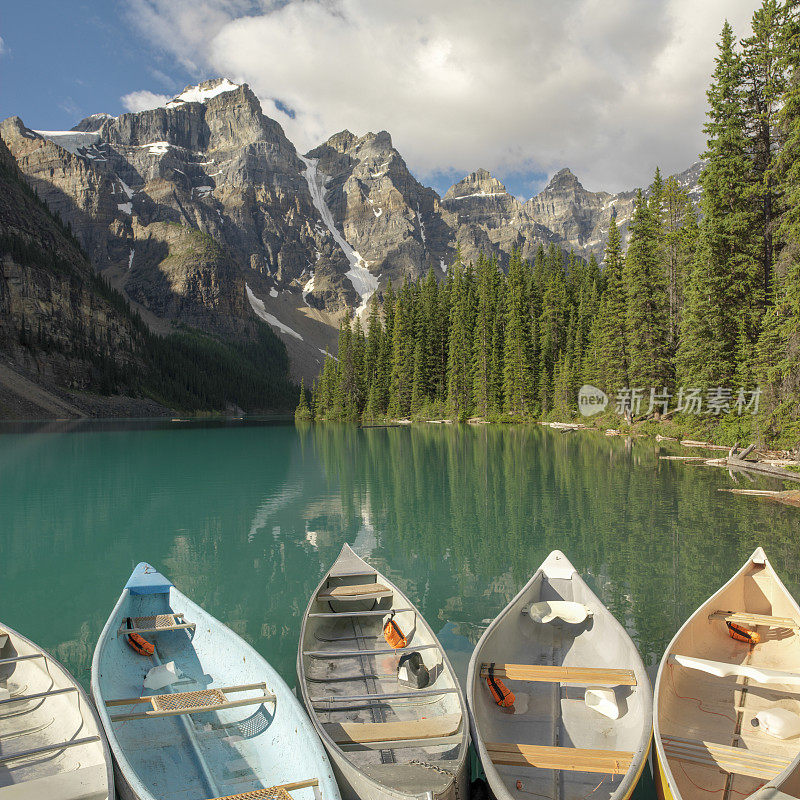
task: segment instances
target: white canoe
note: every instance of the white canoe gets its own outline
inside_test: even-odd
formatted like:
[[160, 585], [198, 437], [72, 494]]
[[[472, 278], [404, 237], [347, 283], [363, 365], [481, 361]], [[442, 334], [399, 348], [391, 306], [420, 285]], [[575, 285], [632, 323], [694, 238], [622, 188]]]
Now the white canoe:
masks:
[[[249, 800], [282, 796], [279, 786], [294, 800], [338, 800], [339, 795], [329, 761], [307, 717], [293, 693], [266, 660], [236, 634], [182, 594], [154, 568], [144, 563], [138, 564], [110, 616], [98, 642], [92, 664], [92, 693], [115, 760], [118, 791], [123, 800], [203, 800], [207, 798], [244, 796]], [[174, 682], [159, 688], [146, 689], [144, 682], [150, 670], [160, 666], [173, 673]], [[136, 653], [125, 640], [131, 627], [156, 647], [152, 657]]]
[[[621, 800], [630, 796], [646, 763], [652, 732], [652, 690], [641, 657], [627, 633], [583, 581], [565, 555], [555, 550], [505, 609], [491, 622], [479, 641], [470, 660], [467, 681], [467, 694], [473, 741], [496, 800], [535, 796], [555, 800], [569, 800], [591, 796], [592, 800]], [[491, 674], [516, 695], [513, 708], [500, 708], [492, 697], [486, 678]]]
[[[463, 695], [454, 671], [437, 637], [409, 599], [394, 584], [345, 546], [330, 571], [324, 577], [311, 598], [303, 620], [297, 662], [299, 683], [304, 703], [332, 761], [345, 800], [378, 800], [428, 797], [446, 800], [467, 800], [468, 723]], [[399, 683], [396, 671], [401, 655], [418, 651], [430, 673], [430, 683], [422, 689], [410, 688]], [[395, 620], [407, 638], [407, 647], [393, 650], [382, 635], [383, 616], [394, 610]]]
[[114, 800], [114, 787], [111, 755], [94, 708], [79, 684], [56, 659], [22, 635], [7, 627], [0, 625], [0, 799], [5, 800]]
[[[800, 797], [800, 608], [781, 582], [761, 548], [757, 549], [743, 567], [687, 620], [670, 643], [660, 665], [655, 688], [655, 747], [657, 759], [656, 786], [660, 797], [681, 800], [715, 797], [719, 800], [737, 800], [749, 796], [773, 800], [782, 796]], [[754, 646], [730, 637], [727, 622], [757, 633], [761, 641]], [[779, 738], [767, 732], [769, 718], [796, 729], [788, 738]]]

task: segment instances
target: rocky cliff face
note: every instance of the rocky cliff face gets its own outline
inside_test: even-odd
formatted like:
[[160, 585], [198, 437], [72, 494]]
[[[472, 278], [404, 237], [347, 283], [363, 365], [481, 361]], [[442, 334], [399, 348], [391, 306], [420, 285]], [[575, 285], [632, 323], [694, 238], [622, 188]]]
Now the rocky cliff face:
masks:
[[627, 227], [632, 215], [635, 192], [631, 191], [613, 195], [606, 192], [588, 192], [567, 167], [556, 173], [544, 189], [524, 205], [530, 216], [553, 233], [559, 244], [587, 258], [593, 252], [600, 260], [606, 243], [611, 216], [615, 214], [624, 239], [627, 234]]
[[[558, 244], [566, 249], [571, 249], [587, 259], [592, 253], [601, 261], [606, 244], [611, 216], [615, 213], [624, 243], [627, 243], [629, 224], [632, 218], [636, 191], [632, 190], [613, 194], [606, 192], [591, 192], [585, 189], [576, 177], [567, 167], [556, 173], [545, 188], [524, 205], [531, 218], [552, 232]], [[703, 166], [702, 162], [697, 162], [684, 171], [675, 176], [681, 186], [688, 191], [693, 202], [699, 202], [700, 196], [699, 178]]]
[[491, 176], [485, 169], [479, 169], [451, 187], [442, 199], [443, 216], [451, 231], [454, 239], [461, 247], [463, 257], [467, 260], [475, 260], [480, 252], [489, 253], [497, 256], [501, 264], [505, 265], [511, 252], [515, 247], [520, 249], [524, 258], [531, 258], [540, 244], [546, 245], [555, 239], [552, 232], [535, 222], [518, 199], [509, 193], [504, 185]]
[[221, 80], [190, 88], [162, 108], [114, 117], [99, 115], [87, 118], [69, 132], [31, 131], [16, 117], [3, 122], [0, 132], [28, 180], [52, 210], [70, 225], [98, 269], [135, 304], [152, 325], [180, 322], [238, 339], [251, 338], [255, 316], [247, 297], [246, 284], [269, 304], [272, 293], [287, 291], [297, 297], [296, 307], [308, 308], [301, 294], [314, 270], [319, 289], [309, 293], [308, 302], [333, 311], [356, 304], [357, 296], [346, 276], [348, 261], [325, 228], [312, 201], [301, 160], [277, 123], [264, 116], [250, 88]]
[[8, 149], [0, 141], [0, 360], [6, 369], [13, 367], [37, 382], [70, 390], [94, 390], [118, 381], [124, 389], [124, 376], [140, 364], [141, 335], [129, 316], [117, 309], [110, 294], [97, 280], [90, 265], [69, 233], [57, 223], [26, 186]]
[[405, 276], [417, 277], [433, 265], [438, 268], [449, 263], [453, 253], [452, 233], [442, 218], [439, 198], [436, 192], [420, 184], [411, 174], [386, 131], [357, 137], [347, 130], [333, 136], [325, 143], [307, 154], [309, 158], [315, 160], [318, 172], [325, 177], [325, 201], [330, 209], [334, 222], [348, 242], [366, 263], [371, 273], [382, 276], [384, 284], [389, 276], [396, 283]]
[[[249, 87], [218, 78], [187, 89], [163, 107], [119, 116], [93, 114], [68, 131], [31, 131], [15, 116], [0, 124], [0, 133], [30, 185], [75, 233], [96, 268], [131, 301], [152, 328], [164, 332], [177, 322], [242, 341], [253, 338], [255, 317], [267, 321], [286, 342], [297, 375], [313, 376], [321, 363], [320, 349], [334, 345], [336, 320], [345, 309], [364, 308], [370, 296], [391, 278], [396, 283], [425, 274], [430, 267], [442, 277], [459, 246], [465, 260], [475, 259], [481, 251], [494, 255], [504, 265], [515, 246], [530, 258], [541, 243], [602, 258], [611, 213], [615, 213], [625, 235], [635, 193], [588, 192], [568, 169], [559, 171], [544, 190], [524, 204], [482, 168], [452, 186], [443, 197], [414, 179], [386, 131], [358, 136], [345, 130], [305, 155], [298, 154], [278, 123], [266, 117]], [[679, 176], [696, 200], [699, 164]]]

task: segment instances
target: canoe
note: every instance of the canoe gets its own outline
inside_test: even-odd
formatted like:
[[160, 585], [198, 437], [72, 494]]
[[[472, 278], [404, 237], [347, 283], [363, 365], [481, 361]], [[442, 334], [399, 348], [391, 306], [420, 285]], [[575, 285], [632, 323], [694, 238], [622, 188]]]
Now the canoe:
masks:
[[114, 800], [114, 785], [111, 755], [95, 710], [82, 688], [65, 668], [46, 651], [9, 627], [0, 625], [0, 797], [5, 800]]
[[[147, 563], [140, 563], [131, 575], [100, 636], [92, 662], [91, 690], [114, 757], [117, 790], [122, 800], [203, 800], [216, 797], [277, 798], [338, 800], [339, 795], [328, 759], [305, 713], [292, 692], [266, 660], [236, 634], [182, 594], [167, 579]], [[154, 648], [151, 654], [136, 652], [129, 644], [132, 633]]]
[[[782, 791], [800, 797], [800, 768], [796, 762], [800, 753], [800, 624], [800, 608], [782, 583], [760, 547], [733, 577], [694, 612], [672, 639], [661, 662], [656, 680], [654, 732], [657, 766], [656, 787], [661, 800], [716, 797], [720, 800], [738, 800], [749, 795], [778, 797]], [[728, 623], [758, 634], [759, 642], [755, 645], [730, 637]], [[793, 725], [797, 731], [789, 738], [781, 739], [772, 734]]]
[[[467, 679], [467, 694], [473, 743], [480, 758], [492, 793], [498, 800], [534, 796], [559, 800], [590, 797], [594, 800], [621, 800], [630, 796], [644, 768], [650, 748], [652, 725], [652, 690], [641, 657], [626, 631], [592, 592], [563, 553], [554, 550], [517, 595], [486, 628], [471, 657]], [[513, 692], [513, 706], [501, 707], [495, 700], [489, 682]]]
[[[300, 690], [309, 715], [329, 754], [344, 800], [423, 797], [462, 800], [468, 799], [467, 755], [468, 751], [468, 724], [464, 698], [455, 673], [437, 637], [414, 605], [394, 584], [358, 556], [346, 545], [311, 597], [302, 624], [297, 663]], [[428, 672], [428, 684], [414, 689], [398, 680], [400, 659], [416, 651]], [[384, 616], [396, 612], [393, 619], [408, 642], [405, 647], [392, 648], [383, 634]]]

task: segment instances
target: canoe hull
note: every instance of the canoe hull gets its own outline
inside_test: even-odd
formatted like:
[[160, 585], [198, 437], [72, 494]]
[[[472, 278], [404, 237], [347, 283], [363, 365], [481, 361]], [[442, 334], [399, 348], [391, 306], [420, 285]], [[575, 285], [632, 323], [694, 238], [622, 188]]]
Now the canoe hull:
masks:
[[[92, 692], [113, 753], [121, 800], [170, 800], [174, 798], [226, 796], [316, 778], [322, 798], [340, 798], [329, 761], [299, 702], [274, 669], [247, 643], [160, 576], [166, 584], [145, 592], [126, 586], [109, 618], [93, 655]], [[132, 720], [129, 716], [155, 710], [149, 703], [116, 703], [108, 707], [106, 701], [185, 692], [204, 692], [221, 690], [225, 701], [204, 711]], [[196, 627], [142, 634], [157, 648], [151, 658], [137, 654], [125, 643], [124, 628], [128, 617], [156, 618], [175, 613]], [[159, 663], [175, 662], [179, 680], [163, 689], [144, 689], [143, 677]], [[293, 790], [292, 800], [314, 800], [314, 787]], [[148, 566], [148, 576], [159, 575]], [[129, 717], [112, 721], [111, 715]]]
[[[463, 693], [450, 663], [435, 635], [408, 598], [387, 578], [361, 559], [345, 544], [339, 557], [312, 595], [302, 625], [297, 662], [298, 683], [303, 701], [331, 761], [343, 797], [347, 800], [405, 800], [427, 796], [443, 800], [468, 800], [468, 718]], [[400, 655], [417, 649], [431, 674], [431, 684], [424, 690], [433, 693], [420, 698], [428, 703], [422, 717], [456, 719], [454, 729], [443, 732], [444, 743], [433, 744], [431, 739], [409, 747], [410, 740], [380, 751], [373, 745], [367, 748], [372, 753], [344, 751], [325, 729], [345, 721], [340, 712], [328, 713], [327, 703], [320, 710], [320, 696], [338, 694], [341, 678], [330, 681], [329, 676], [342, 669], [359, 687], [368, 673], [380, 673], [376, 684], [366, 683], [367, 689], [346, 689], [344, 694], [360, 694], [359, 705], [366, 695], [415, 691], [398, 685], [395, 673]], [[355, 722], [388, 721], [414, 726], [420, 712], [409, 712], [401, 698], [398, 709], [391, 700], [360, 714]], [[391, 650], [381, 634], [382, 615], [393, 609], [397, 610], [396, 622], [409, 638], [407, 649]], [[366, 600], [323, 600], [317, 596], [329, 591], [332, 583], [349, 592], [351, 583], [365, 584], [371, 587], [373, 579], [380, 587]], [[374, 657], [329, 659], [325, 651], [337, 640], [348, 643], [342, 650], [369, 648], [379, 651]], [[347, 612], [367, 610], [363, 621], [355, 625], [347, 616]], [[329, 616], [311, 618], [311, 611]], [[387, 760], [376, 758], [380, 753], [388, 754]], [[378, 715], [365, 720], [365, 714]], [[334, 615], [346, 611], [340, 619]]]
[[[473, 742], [483, 765], [489, 787], [497, 800], [517, 800], [516, 781], [523, 783], [523, 791], [541, 795], [571, 797], [591, 794], [599, 800], [626, 800], [634, 790], [646, 764], [652, 740], [652, 699], [649, 680], [640, 656], [627, 633], [584, 582], [563, 554], [555, 550], [528, 582], [487, 628], [471, 656], [467, 680], [467, 693]], [[481, 664], [513, 665], [505, 681], [516, 697], [513, 711], [498, 710], [481, 675]], [[485, 742], [526, 745], [545, 748], [536, 754], [547, 764], [565, 763], [564, 768], [519, 764], [513, 767], [504, 758], [493, 758]], [[610, 719], [592, 710], [584, 701], [584, 688], [592, 685], [589, 680], [600, 681], [603, 670], [620, 716]], [[602, 764], [593, 764], [595, 771], [575, 769], [575, 758], [588, 758], [589, 751], [630, 758], [630, 766], [611, 781]], [[539, 622], [546, 608], [557, 608], [562, 601], [591, 611], [583, 622]], [[587, 668], [599, 671], [575, 685], [578, 671]], [[561, 748], [578, 748], [575, 754]]]
[[[800, 670], [800, 646], [795, 632], [800, 629], [800, 608], [784, 586], [761, 548], [757, 549], [739, 571], [688, 617], [670, 642], [660, 663], [655, 686], [654, 719], [655, 782], [660, 800], [678, 800], [697, 797], [699, 787], [709, 793], [765, 798], [800, 778], [800, 746], [795, 739], [770, 738], [751, 724], [758, 713], [779, 706], [800, 715], [800, 702], [796, 697], [797, 674]], [[730, 636], [725, 625], [728, 620], [759, 632], [760, 642], [753, 647]]]
[[[341, 794], [342, 800], [385, 800], [390, 797], [394, 800], [406, 800], [410, 797], [418, 796], [393, 791], [386, 787], [365, 779], [364, 775], [356, 769], [338, 748], [325, 745]], [[434, 800], [469, 800], [469, 779], [468, 762], [465, 759], [457, 773], [447, 772], [453, 779], [449, 786], [443, 792], [431, 794]]]
[[49, 750], [34, 759], [0, 759], [0, 797], [16, 800], [30, 800], [41, 797], [90, 797], [94, 800], [114, 800], [114, 778], [111, 753], [98, 714], [81, 686], [58, 660], [26, 637], [6, 626], [1, 626], [3, 635], [0, 639], [0, 658], [8, 662], [0, 666], [0, 682], [14, 695], [41, 695], [23, 708], [12, 702], [9, 708], [14, 710], [0, 718], [0, 740], [4, 740], [0, 757], [40, 748], [47, 748], [70, 740], [89, 739], [87, 743], [67, 748]]
[[654, 781], [658, 800], [674, 800], [674, 797], [670, 789], [664, 768], [656, 748], [654, 748], [653, 758], [654, 772]]

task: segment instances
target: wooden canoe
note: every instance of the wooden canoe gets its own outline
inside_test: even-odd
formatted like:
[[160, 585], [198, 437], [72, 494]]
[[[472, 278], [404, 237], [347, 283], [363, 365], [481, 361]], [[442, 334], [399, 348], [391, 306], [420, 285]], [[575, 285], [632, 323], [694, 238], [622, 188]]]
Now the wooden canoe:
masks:
[[[590, 796], [594, 800], [623, 800], [631, 795], [646, 762], [651, 742], [652, 704], [650, 684], [641, 657], [626, 631], [592, 592], [562, 552], [554, 551], [506, 608], [487, 627], [471, 656], [467, 679], [467, 694], [473, 743], [480, 758], [492, 793], [499, 800], [531, 796], [561, 800]], [[502, 708], [493, 700], [488, 679], [499, 680], [515, 695], [512, 708]]]
[[[431, 628], [406, 596], [395, 585], [344, 545], [340, 554], [311, 597], [302, 625], [297, 664], [300, 691], [309, 714], [330, 756], [343, 797], [347, 800], [375, 800], [429, 797], [447, 800], [467, 800], [468, 723], [464, 698], [451, 664]], [[418, 651], [430, 673], [430, 684], [418, 690], [400, 684], [397, 676], [398, 662], [403, 654]], [[384, 616], [394, 610], [395, 620], [407, 638], [407, 647], [394, 650], [382, 634]]]
[[25, 637], [4, 625], [0, 625], [0, 796], [5, 800], [114, 800], [114, 788], [112, 758], [101, 725], [94, 708], [79, 684], [55, 658]]
[[[122, 800], [202, 800], [221, 797], [234, 798], [287, 797], [275, 788], [281, 787], [292, 800], [339, 800], [339, 794], [327, 756], [295, 695], [264, 658], [232, 631], [190, 600], [150, 565], [141, 562], [134, 570], [107, 622], [96, 647], [92, 665], [92, 693], [115, 759], [117, 790]], [[172, 663], [175, 681], [162, 687], [145, 688], [144, 681], [150, 669], [168, 667]], [[131, 629], [155, 647], [152, 656], [137, 653], [126, 642]]]
[[[781, 707], [800, 716], [800, 608], [781, 582], [761, 548], [757, 549], [743, 567], [687, 620], [670, 643], [660, 665], [655, 688], [655, 747], [657, 759], [656, 785], [660, 798], [674, 800], [715, 797], [719, 800], [737, 800], [750, 795], [776, 798], [783, 792], [800, 797], [790, 786], [800, 789], [800, 738], [777, 739], [752, 723], [758, 713]], [[758, 633], [760, 642], [754, 646], [730, 637], [728, 621]]]

